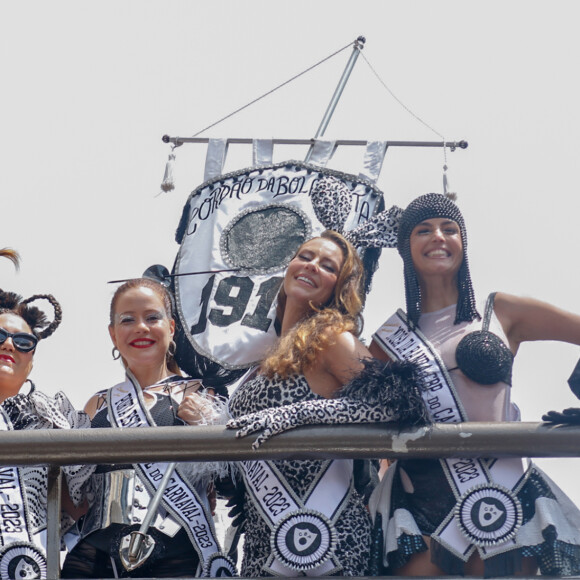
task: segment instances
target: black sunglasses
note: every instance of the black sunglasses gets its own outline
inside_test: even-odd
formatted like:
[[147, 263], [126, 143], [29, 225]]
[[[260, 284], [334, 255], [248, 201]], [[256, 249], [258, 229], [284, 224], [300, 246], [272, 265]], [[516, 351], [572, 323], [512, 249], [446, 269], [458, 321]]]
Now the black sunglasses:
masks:
[[11, 338], [15, 348], [19, 351], [25, 353], [32, 351], [36, 348], [38, 341], [37, 337], [32, 334], [23, 332], [15, 333], [11, 333], [0, 327], [0, 345], [4, 343], [9, 338]]

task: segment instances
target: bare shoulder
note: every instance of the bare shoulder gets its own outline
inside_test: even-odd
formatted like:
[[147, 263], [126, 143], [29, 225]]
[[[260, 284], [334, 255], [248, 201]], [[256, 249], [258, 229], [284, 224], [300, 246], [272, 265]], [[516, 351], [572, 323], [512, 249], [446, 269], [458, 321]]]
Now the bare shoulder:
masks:
[[303, 372], [311, 389], [318, 394], [327, 398], [333, 397], [340, 387], [350, 381], [363, 367], [362, 359], [371, 357], [369, 351], [359, 339], [349, 332], [341, 332], [332, 338], [331, 342], [320, 352], [314, 365]]
[[340, 353], [345, 354], [350, 354], [359, 358], [361, 354], [368, 358], [370, 355], [368, 348], [355, 336], [350, 332], [343, 332], [338, 334], [333, 344], [328, 348], [329, 352], [332, 351], [333, 356], [334, 356]]
[[332, 374], [338, 377], [342, 377], [347, 376], [349, 381], [353, 374], [359, 371], [362, 367], [361, 359], [370, 358], [371, 355], [367, 347], [355, 336], [349, 332], [343, 332], [337, 335], [335, 339], [322, 354], [322, 361], [325, 368]]
[[84, 410], [89, 416], [91, 420], [95, 415], [106, 403], [106, 391], [99, 391], [90, 398], [85, 405]]

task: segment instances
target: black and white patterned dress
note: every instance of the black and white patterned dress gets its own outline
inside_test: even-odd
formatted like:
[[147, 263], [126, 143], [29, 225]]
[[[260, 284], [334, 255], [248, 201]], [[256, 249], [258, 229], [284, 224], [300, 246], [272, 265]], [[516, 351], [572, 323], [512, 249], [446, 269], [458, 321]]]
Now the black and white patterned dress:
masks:
[[[269, 379], [262, 375], [257, 375], [241, 385], [231, 396], [229, 408], [231, 416], [235, 418], [271, 407], [277, 407], [303, 401], [309, 401], [323, 398], [312, 391], [303, 375], [297, 375], [284, 379], [277, 378]], [[355, 490], [348, 500], [344, 509], [335, 523], [338, 540], [335, 555], [344, 569], [337, 574], [344, 576], [364, 576], [368, 570], [370, 543], [370, 520], [361, 496]], [[244, 551], [241, 571], [241, 575], [247, 577], [270, 576], [263, 568], [270, 553], [270, 529], [246, 490], [245, 495], [245, 528]], [[299, 497], [304, 497], [322, 466], [323, 461], [301, 460], [277, 460], [273, 462]]]
[[[374, 517], [380, 513], [384, 535], [384, 565], [389, 569], [396, 569], [407, 563], [412, 556], [428, 549], [423, 536], [431, 536], [455, 507], [457, 501], [439, 459], [401, 459], [392, 465], [371, 498], [370, 507]], [[485, 576], [503, 576], [512, 575], [519, 570], [523, 557], [535, 557], [541, 574], [553, 576], [576, 575], [580, 573], [580, 511], [547, 475], [534, 465], [517, 494], [522, 507], [523, 522], [516, 535], [517, 543], [485, 561]], [[457, 345], [464, 336], [481, 328], [481, 321], [455, 323], [456, 306], [452, 305], [437, 311], [421, 315], [419, 325], [423, 333], [437, 351], [448, 370], [469, 421], [519, 421], [519, 412], [511, 400], [510, 386], [502, 382], [491, 385], [481, 385], [467, 378], [458, 367], [455, 354]], [[439, 544], [431, 540], [431, 560], [449, 575], [464, 575], [464, 561]], [[490, 328], [508, 346], [507, 341], [499, 320], [492, 313]], [[494, 459], [482, 459], [489, 468]]]
[[[76, 411], [64, 393], [59, 392], [52, 397], [35, 390], [28, 394], [20, 393], [3, 401], [0, 405], [10, 420], [15, 431], [45, 429], [81, 429], [90, 427], [90, 420], [85, 413]], [[47, 526], [47, 467], [40, 465], [22, 465], [20, 470], [27, 512], [31, 528], [30, 532], [34, 534]], [[75, 505], [79, 505], [82, 500], [81, 485], [90, 471], [87, 466], [63, 466], [62, 469], [70, 495]], [[73, 522], [68, 514], [62, 513], [61, 528], [65, 529], [71, 526]]]

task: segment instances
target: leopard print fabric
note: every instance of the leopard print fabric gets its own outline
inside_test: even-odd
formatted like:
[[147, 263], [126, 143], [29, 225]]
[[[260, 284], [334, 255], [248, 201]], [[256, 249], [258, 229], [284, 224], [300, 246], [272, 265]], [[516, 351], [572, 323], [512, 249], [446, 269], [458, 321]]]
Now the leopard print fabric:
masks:
[[253, 413], [238, 419], [231, 419], [226, 426], [231, 429], [238, 429], [236, 437], [244, 437], [258, 431], [262, 431], [251, 446], [256, 450], [271, 437], [297, 427], [307, 425], [388, 422], [396, 418], [396, 414], [392, 410], [362, 401], [346, 398], [336, 399], [325, 399], [294, 403], [281, 408], [272, 408]]
[[351, 210], [352, 202], [352, 191], [340, 180], [331, 176], [327, 176], [318, 180], [312, 189], [312, 205], [315, 213], [320, 222], [327, 228], [341, 233], [357, 248], [393, 248], [397, 247], [398, 226], [403, 210], [396, 205], [374, 216], [351, 231], [344, 231], [344, 227]]
[[[236, 390], [230, 398], [230, 413], [234, 418], [261, 411], [273, 406], [283, 406], [298, 402], [325, 400], [311, 391], [304, 377], [300, 375], [283, 380], [279, 379], [269, 379], [259, 374], [245, 383]], [[370, 545], [370, 522], [368, 513], [359, 494], [353, 492], [335, 525], [338, 541], [335, 554], [343, 569], [339, 574], [345, 576], [363, 576], [367, 573]], [[261, 516], [247, 491], [245, 491], [245, 502], [246, 514], [244, 548], [241, 575], [247, 577], [270, 576], [263, 568], [270, 553], [270, 528]], [[321, 468], [323, 461], [299, 460], [273, 461], [298, 496], [303, 497]]]
[[342, 232], [347, 218], [351, 210], [352, 200], [352, 191], [340, 180], [330, 176], [325, 176], [317, 181], [313, 187], [311, 196], [312, 204], [315, 214], [321, 223], [328, 229]]
[[356, 247], [371, 248], [393, 248], [397, 247], [398, 224], [403, 210], [396, 206], [392, 207], [374, 216], [353, 230], [345, 233], [345, 237]]

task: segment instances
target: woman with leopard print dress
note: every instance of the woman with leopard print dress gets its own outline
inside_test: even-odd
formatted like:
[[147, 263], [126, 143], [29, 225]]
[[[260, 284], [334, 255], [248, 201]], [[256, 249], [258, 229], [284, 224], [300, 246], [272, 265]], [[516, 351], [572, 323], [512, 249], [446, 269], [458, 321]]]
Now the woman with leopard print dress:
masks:
[[[258, 368], [250, 370], [230, 398], [230, 413], [235, 418], [269, 408], [295, 403], [308, 405], [311, 401], [333, 399], [339, 391], [367, 366], [370, 353], [357, 337], [361, 327], [363, 267], [357, 253], [341, 234], [327, 231], [303, 244], [289, 265], [278, 298], [277, 318], [280, 325], [280, 340], [274, 349]], [[368, 572], [371, 531], [370, 519], [362, 497], [356, 489], [352, 460], [278, 460], [240, 462], [245, 488], [245, 533], [242, 576], [271, 576], [324, 575], [363, 576]], [[396, 389], [409, 389], [399, 400], [408, 399], [414, 388], [411, 365], [400, 365], [386, 373]], [[384, 420], [394, 419], [392, 409], [385, 408]]]

